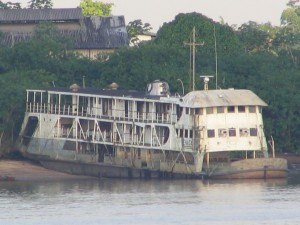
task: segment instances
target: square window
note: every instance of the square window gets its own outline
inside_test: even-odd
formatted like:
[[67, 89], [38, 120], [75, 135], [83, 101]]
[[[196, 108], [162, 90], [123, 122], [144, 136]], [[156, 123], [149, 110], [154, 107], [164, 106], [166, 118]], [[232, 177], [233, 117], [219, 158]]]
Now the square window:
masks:
[[227, 135], [227, 129], [219, 129], [218, 132], [218, 136], [221, 137], [226, 137]]
[[235, 111], [235, 107], [233, 106], [228, 106], [227, 108], [227, 112], [230, 113], [234, 113]]
[[224, 107], [217, 107], [217, 113], [224, 113]]
[[238, 112], [240, 113], [244, 113], [245, 111], [245, 106], [238, 106]]
[[249, 106], [249, 113], [256, 113], [256, 106]]
[[213, 107], [209, 107], [207, 108], [206, 109], [206, 114], [213, 114]]
[[208, 129], [207, 132], [208, 138], [214, 138], [215, 136], [215, 130], [211, 129]]
[[195, 110], [195, 114], [199, 115], [203, 115], [203, 108], [196, 108]]
[[236, 136], [236, 129], [234, 128], [230, 128], [229, 131], [229, 136], [232, 137]]
[[240, 128], [239, 131], [241, 137], [245, 137], [249, 135], [249, 130], [246, 128]]
[[250, 128], [250, 136], [257, 136], [257, 128]]

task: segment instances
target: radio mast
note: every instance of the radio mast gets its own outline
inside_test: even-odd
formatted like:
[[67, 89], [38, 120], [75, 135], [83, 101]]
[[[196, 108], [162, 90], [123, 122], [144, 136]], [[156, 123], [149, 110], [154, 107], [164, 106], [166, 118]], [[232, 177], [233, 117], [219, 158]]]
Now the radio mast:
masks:
[[195, 36], [195, 27], [193, 27], [192, 40], [192, 42], [188, 43], [184, 43], [184, 44], [192, 47], [192, 90], [195, 91], [195, 60], [196, 62], [195, 58], [196, 58], [195, 54], [196, 50], [196, 46], [203, 46], [204, 44], [204, 42], [200, 43], [196, 43]]

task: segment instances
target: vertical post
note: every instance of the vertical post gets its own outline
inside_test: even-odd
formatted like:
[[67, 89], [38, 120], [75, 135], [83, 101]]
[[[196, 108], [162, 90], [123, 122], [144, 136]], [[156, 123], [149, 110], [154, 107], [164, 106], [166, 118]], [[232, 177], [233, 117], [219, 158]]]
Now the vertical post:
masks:
[[[196, 55], [195, 57], [196, 46], [203, 46], [204, 43], [196, 43], [195, 36], [195, 27], [193, 27], [192, 38], [193, 39], [192, 42], [188, 43], [184, 43], [185, 45], [189, 45], [192, 50], [192, 65], [193, 63], [192, 68], [192, 90], [195, 91], [195, 65], [196, 59], [195, 61]], [[190, 50], [191, 52], [191, 49]]]
[[192, 44], [193, 50], [193, 72], [192, 70], [193, 76], [193, 85], [192, 89], [194, 92], [195, 88], [195, 27], [193, 27], [193, 46]]
[[272, 153], [272, 157], [275, 158], [275, 145], [273, 137], [271, 135], [271, 139]]
[[215, 25], [214, 27], [214, 34], [215, 50], [215, 67], [216, 83], [216, 91], [218, 88], [218, 60], [217, 49], [217, 45], [216, 36]]

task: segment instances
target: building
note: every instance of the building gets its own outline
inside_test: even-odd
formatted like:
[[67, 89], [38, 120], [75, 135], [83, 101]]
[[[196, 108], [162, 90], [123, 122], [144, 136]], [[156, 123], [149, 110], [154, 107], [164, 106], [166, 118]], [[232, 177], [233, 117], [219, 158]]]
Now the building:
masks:
[[80, 55], [91, 59], [102, 58], [104, 59], [116, 49], [127, 47], [129, 43], [124, 16], [110, 16], [106, 17], [94, 16], [83, 16], [81, 8], [71, 8], [67, 9], [0, 9], [0, 30], [3, 34], [0, 41], [2, 46], [13, 46], [18, 42], [30, 40], [34, 33], [36, 26], [42, 22], [52, 22], [62, 34], [70, 38], [73, 43], [73, 51]]

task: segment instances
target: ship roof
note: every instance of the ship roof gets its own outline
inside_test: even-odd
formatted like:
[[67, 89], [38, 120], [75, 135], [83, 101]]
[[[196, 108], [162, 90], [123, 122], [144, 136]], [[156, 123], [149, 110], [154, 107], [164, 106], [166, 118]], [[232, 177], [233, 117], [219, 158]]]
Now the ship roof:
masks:
[[69, 88], [65, 87], [50, 87], [43, 90], [52, 93], [56, 93], [69, 94], [74, 95], [72, 94], [79, 95], [95, 95], [111, 97], [120, 97], [131, 98], [150, 99], [161, 99], [159, 98], [163, 96], [149, 95], [144, 92], [134, 90], [114, 89], [110, 89], [90, 88], [91, 87], [85, 88], [80, 88], [76, 91], [73, 91]]
[[189, 93], [183, 97], [180, 105], [183, 107], [198, 108], [208, 107], [227, 106], [236, 106], [240, 105], [247, 106], [267, 106], [267, 104], [255, 94], [252, 91], [248, 90], [227, 89], [225, 90], [220, 90], [194, 91]]

